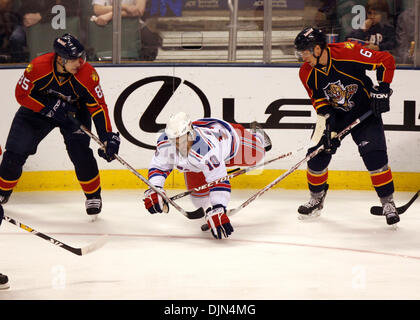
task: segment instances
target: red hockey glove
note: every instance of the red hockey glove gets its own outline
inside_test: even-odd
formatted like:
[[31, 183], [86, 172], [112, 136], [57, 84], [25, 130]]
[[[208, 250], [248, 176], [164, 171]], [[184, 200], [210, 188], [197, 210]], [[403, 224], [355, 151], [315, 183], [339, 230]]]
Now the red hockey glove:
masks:
[[[165, 212], [166, 214], [169, 210], [169, 207], [167, 201], [166, 201], [157, 193], [151, 189], [145, 190], [143, 202], [144, 201], [145, 208], [152, 214]], [[165, 190], [159, 187], [155, 187], [161, 191], [166, 195]]]
[[218, 239], [222, 239], [222, 233], [226, 239], [234, 230], [230, 222], [229, 218], [226, 214], [226, 209], [223, 205], [219, 204], [212, 207], [206, 210], [205, 218], [214, 238]]

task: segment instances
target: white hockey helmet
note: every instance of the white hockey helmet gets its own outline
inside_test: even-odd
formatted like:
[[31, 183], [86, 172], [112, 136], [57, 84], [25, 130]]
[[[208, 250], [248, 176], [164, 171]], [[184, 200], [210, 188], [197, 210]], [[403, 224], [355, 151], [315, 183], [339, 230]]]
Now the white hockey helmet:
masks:
[[169, 139], [175, 139], [189, 133], [193, 136], [192, 122], [189, 116], [184, 112], [179, 112], [174, 115], [172, 115], [167, 123], [165, 130], [165, 132]]

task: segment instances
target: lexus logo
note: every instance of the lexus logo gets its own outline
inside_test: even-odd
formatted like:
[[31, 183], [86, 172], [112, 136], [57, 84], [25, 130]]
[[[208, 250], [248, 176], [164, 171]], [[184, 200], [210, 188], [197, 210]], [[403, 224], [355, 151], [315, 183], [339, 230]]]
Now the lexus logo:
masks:
[[[147, 134], [155, 134], [165, 128], [165, 124], [156, 122], [159, 116], [165, 108], [167, 113], [174, 109], [174, 104], [177, 111], [183, 110], [187, 107], [195, 113], [200, 113], [199, 117], [211, 117], [211, 111], [209, 102], [205, 94], [194, 84], [178, 77], [166, 76], [154, 76], [142, 79], [133, 83], [122, 92], [116, 102], [114, 112], [114, 119], [118, 130], [122, 136], [133, 144], [146, 149], [155, 150], [155, 142], [151, 145], [144, 142], [146, 138], [151, 141]], [[259, 122], [264, 129], [303, 129], [308, 130], [313, 129], [314, 123], [309, 121], [313, 114], [311, 100], [299, 98], [280, 98], [273, 101], [266, 106], [256, 106], [269, 117], [263, 122]], [[398, 131], [420, 131], [420, 126], [416, 124], [416, 117], [420, 120], [420, 115], [416, 115], [416, 101], [404, 101], [404, 114], [403, 125], [384, 125], [385, 130]], [[241, 110], [241, 106], [235, 106], [235, 98], [221, 98], [222, 119], [231, 123], [238, 123], [235, 118], [235, 109]], [[128, 114], [132, 117], [126, 117], [123, 122], [124, 107], [130, 108], [128, 113], [126, 109], [124, 114]], [[250, 128], [248, 122], [238, 122], [246, 128]], [[139, 113], [139, 119], [133, 119], [132, 114]], [[290, 119], [299, 117], [307, 121], [297, 121]], [[201, 104], [204, 113], [200, 110], [195, 110]], [[140, 109], [133, 112], [132, 107]], [[193, 105], [187, 106], [189, 100]], [[301, 106], [308, 106], [304, 110]], [[147, 85], [147, 89], [141, 88]], [[296, 106], [293, 110], [290, 106]], [[284, 106], [289, 106], [286, 110]]]
[[193, 91], [198, 97], [204, 110], [204, 117], [211, 117], [211, 112], [210, 105], [208, 100], [204, 93], [196, 86], [192, 83], [186, 80], [182, 81], [179, 77], [163, 76], [155, 76], [142, 79], [133, 83], [121, 93], [116, 102], [114, 112], [114, 119], [118, 130], [123, 137], [132, 143], [140, 147], [155, 150], [155, 145], [146, 144], [135, 137], [129, 132], [124, 124], [122, 115], [123, 113], [123, 108], [129, 96], [136, 90], [146, 85], [156, 82], [162, 82], [161, 86], [139, 119], [139, 127], [142, 132], [152, 133], [156, 133], [165, 128], [166, 124], [158, 123], [156, 122], [158, 117], [178, 88], [183, 84]]

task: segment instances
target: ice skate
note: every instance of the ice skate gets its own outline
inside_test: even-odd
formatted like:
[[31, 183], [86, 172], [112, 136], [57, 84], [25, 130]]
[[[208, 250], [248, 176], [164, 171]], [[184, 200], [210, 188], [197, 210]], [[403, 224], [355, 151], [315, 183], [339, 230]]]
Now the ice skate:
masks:
[[6, 204], [8, 202], [10, 195], [0, 195], [0, 204]]
[[89, 216], [90, 216], [91, 220], [91, 221], [95, 221], [101, 211], [102, 205], [102, 201], [100, 197], [98, 198], [87, 199], [85, 202], [86, 210], [86, 211]]
[[272, 144], [271, 140], [264, 130], [263, 131], [262, 126], [255, 121], [254, 121], [250, 123], [250, 125], [251, 133], [260, 135], [262, 139], [264, 148], [266, 152], [270, 151], [272, 147]]
[[390, 201], [384, 203], [383, 206], [383, 215], [386, 217], [386, 221], [388, 225], [393, 225], [399, 222], [400, 220], [394, 201], [390, 200]]
[[10, 287], [8, 280], [8, 277], [7, 276], [0, 273], [0, 290], [7, 289]]
[[323, 205], [327, 192], [329, 186], [327, 183], [325, 190], [322, 191], [318, 193], [311, 193], [311, 197], [309, 201], [303, 205], [301, 205], [298, 209], [298, 214], [299, 212], [298, 219], [301, 220], [317, 217], [320, 216]]

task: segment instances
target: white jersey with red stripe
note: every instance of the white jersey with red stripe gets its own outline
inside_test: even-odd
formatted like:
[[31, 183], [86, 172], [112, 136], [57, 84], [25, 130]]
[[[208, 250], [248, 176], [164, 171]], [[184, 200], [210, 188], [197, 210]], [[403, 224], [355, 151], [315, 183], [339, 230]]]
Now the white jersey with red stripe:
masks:
[[[166, 179], [170, 172], [174, 169], [184, 172], [202, 172], [205, 178], [208, 183], [219, 179], [227, 175], [226, 163], [230, 161], [237, 153], [240, 146], [240, 138], [238, 134], [228, 122], [222, 120], [210, 118], [204, 118], [193, 122], [192, 125], [195, 135], [195, 139], [193, 144], [186, 157], [177, 152], [175, 147], [169, 140], [165, 133], [160, 136], [157, 143], [157, 148], [150, 165], [149, 170], [149, 181], [158, 187], [163, 187]], [[217, 192], [218, 203], [221, 203], [226, 206], [230, 196], [230, 185], [229, 181], [224, 181], [211, 188], [209, 193]], [[229, 193], [222, 196], [220, 191]]]

